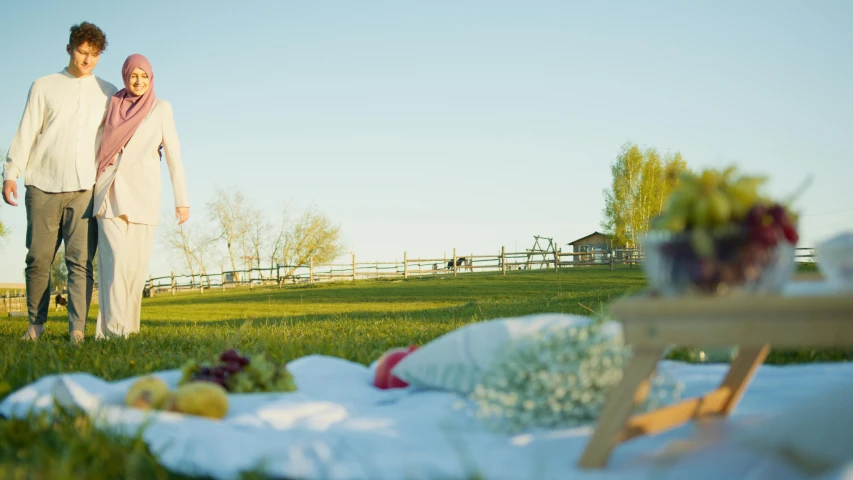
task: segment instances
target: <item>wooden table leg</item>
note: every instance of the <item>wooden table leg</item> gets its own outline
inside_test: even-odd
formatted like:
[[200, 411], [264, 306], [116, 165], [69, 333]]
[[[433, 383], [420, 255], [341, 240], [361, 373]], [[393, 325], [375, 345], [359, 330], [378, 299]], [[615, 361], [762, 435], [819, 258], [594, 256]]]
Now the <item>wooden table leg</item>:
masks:
[[764, 361], [769, 352], [769, 346], [765, 345], [760, 347], [754, 347], [742, 348], [737, 356], [732, 362], [729, 370], [719, 389], [728, 392], [728, 398], [720, 410], [720, 415], [727, 415], [731, 413], [737, 405], [747, 388], [755, 372]]
[[625, 368], [621, 382], [613, 390], [609, 395], [607, 402], [600, 414], [598, 423], [579, 462], [580, 468], [599, 468], [605, 466], [614, 445], [616, 435], [624, 428], [627, 421], [637, 406], [643, 402], [648, 394], [650, 387], [650, 376], [664, 353], [664, 348], [635, 348], [633, 357]]

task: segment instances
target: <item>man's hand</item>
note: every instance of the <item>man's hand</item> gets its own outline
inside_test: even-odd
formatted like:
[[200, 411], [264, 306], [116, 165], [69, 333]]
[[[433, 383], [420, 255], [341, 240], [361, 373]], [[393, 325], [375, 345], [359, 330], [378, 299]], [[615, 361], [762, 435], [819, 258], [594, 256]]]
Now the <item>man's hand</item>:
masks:
[[176, 218], [178, 221], [179, 226], [184, 223], [188, 220], [189, 216], [189, 207], [176, 207]]
[[13, 200], [17, 200], [18, 196], [17, 191], [17, 184], [15, 180], [6, 180], [3, 185], [3, 199], [8, 205], [15, 206], [19, 205]]

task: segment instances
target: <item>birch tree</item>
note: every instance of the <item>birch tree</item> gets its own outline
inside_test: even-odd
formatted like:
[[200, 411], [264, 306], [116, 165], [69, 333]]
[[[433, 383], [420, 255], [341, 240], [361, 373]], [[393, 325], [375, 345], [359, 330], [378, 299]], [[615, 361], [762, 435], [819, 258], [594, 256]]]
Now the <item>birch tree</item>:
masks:
[[613, 238], [614, 243], [621, 246], [632, 247], [635, 243], [635, 227], [637, 223], [637, 205], [638, 191], [643, 161], [643, 154], [635, 144], [625, 143], [618, 157], [611, 165], [612, 182], [611, 189], [604, 191], [605, 202], [604, 215], [602, 226]]
[[612, 182], [610, 189], [604, 190], [605, 206], [603, 212], [602, 228], [611, 235], [615, 244], [631, 248], [636, 247], [639, 236], [648, 230], [651, 219], [661, 212], [669, 195], [674, 189], [682, 172], [689, 168], [680, 153], [667, 154], [663, 160], [655, 148], [641, 150], [636, 144], [626, 143], [611, 166]]

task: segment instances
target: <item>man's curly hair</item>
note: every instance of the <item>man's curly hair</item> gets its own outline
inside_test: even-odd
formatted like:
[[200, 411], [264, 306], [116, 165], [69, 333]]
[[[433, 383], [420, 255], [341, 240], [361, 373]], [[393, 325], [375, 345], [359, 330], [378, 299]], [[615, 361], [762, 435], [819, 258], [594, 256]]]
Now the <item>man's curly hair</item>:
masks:
[[97, 48], [100, 53], [106, 50], [108, 43], [104, 32], [94, 24], [85, 21], [80, 24], [72, 26], [70, 30], [69, 44], [73, 48], [86, 43], [93, 47]]

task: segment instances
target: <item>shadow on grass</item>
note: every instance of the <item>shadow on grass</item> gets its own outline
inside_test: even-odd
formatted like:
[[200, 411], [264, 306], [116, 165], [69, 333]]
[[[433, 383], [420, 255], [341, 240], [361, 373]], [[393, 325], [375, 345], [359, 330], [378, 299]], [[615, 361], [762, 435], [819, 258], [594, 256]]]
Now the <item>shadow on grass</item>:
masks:
[[245, 287], [223, 291], [215, 288], [201, 292], [183, 292], [176, 295], [161, 294], [144, 301], [147, 306], [185, 306], [277, 302], [309, 304], [390, 302], [399, 301], [467, 301], [492, 296], [524, 297], [564, 291], [570, 291], [577, 294], [586, 294], [611, 286], [624, 291], [626, 283], [641, 287], [646, 282], [638, 270], [620, 271], [576, 269], [576, 271], [546, 272], [533, 271], [503, 276], [499, 274], [465, 274], [472, 276], [465, 278], [440, 277], [390, 281], [386, 280], [360, 280], [352, 283], [344, 282], [283, 287], [271, 286], [258, 287], [252, 290]]

